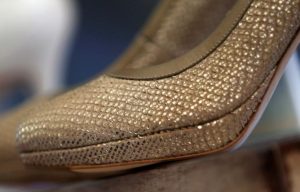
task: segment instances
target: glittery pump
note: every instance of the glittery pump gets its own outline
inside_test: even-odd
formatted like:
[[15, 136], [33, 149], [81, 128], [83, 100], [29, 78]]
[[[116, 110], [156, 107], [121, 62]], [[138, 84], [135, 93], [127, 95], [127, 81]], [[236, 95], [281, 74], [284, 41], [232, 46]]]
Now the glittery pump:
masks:
[[300, 23], [300, 0], [175, 0], [163, 2], [136, 39], [134, 44], [108, 73], [88, 83], [51, 100], [33, 112], [20, 124], [17, 135], [17, 142], [23, 163], [38, 166], [65, 167], [77, 171], [100, 171], [104, 169], [127, 169], [168, 160], [172, 160], [204, 155], [232, 149], [241, 144], [254, 128], [278, 83], [288, 59], [299, 43], [298, 31]]

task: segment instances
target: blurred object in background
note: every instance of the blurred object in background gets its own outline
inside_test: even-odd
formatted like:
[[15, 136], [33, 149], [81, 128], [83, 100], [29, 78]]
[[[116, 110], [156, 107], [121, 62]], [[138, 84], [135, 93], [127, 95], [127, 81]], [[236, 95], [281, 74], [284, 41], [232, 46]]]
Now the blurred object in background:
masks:
[[68, 86], [73, 86], [88, 80], [102, 72], [124, 51], [131, 42], [137, 32], [141, 29], [149, 15], [159, 1], [160, 0], [111, 0], [107, 1], [89, 0], [76, 0], [80, 14], [80, 19], [76, 36], [68, 64], [66, 82]]
[[28, 0], [24, 1], [12, 0], [2, 0], [0, 3], [0, 90], [0, 96], [2, 103], [1, 107], [8, 105], [10, 98], [14, 98], [16, 94], [16, 90], [26, 88], [26, 94], [35, 95], [47, 95], [55, 93], [64, 86], [65, 70], [65, 60], [70, 38], [76, 22], [76, 17], [75, 8], [72, 0]]
[[[5, 107], [15, 105], [32, 93], [28, 88], [39, 94], [51, 94], [61, 88], [65, 82], [67, 88], [83, 82], [98, 74], [108, 67], [122, 52], [128, 46], [135, 35], [142, 26], [150, 13], [159, 0], [139, 0], [141, 1], [129, 0], [122, 1], [116, 0], [105, 1], [89, 0], [31, 0], [25, 1], [5, 0], [0, 2], [0, 16], [5, 21], [0, 24], [1, 29], [6, 29], [0, 32], [1, 53], [0, 56], [0, 84], [1, 88], [0, 97], [0, 111]], [[72, 36], [73, 28], [76, 23], [78, 31], [77, 31], [69, 54], [65, 60], [66, 53], [68, 53], [68, 41]], [[78, 15], [80, 20], [77, 22]]]

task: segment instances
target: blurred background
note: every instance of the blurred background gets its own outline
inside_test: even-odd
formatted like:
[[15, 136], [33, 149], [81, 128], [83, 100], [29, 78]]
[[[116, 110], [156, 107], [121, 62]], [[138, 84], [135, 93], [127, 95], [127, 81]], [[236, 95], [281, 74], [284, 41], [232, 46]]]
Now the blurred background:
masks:
[[0, 17], [3, 21], [0, 24], [0, 107], [0, 111], [5, 111], [34, 95], [50, 95], [67, 88], [84, 82], [100, 73], [121, 54], [131, 41], [143, 24], [153, 8], [157, 5], [158, 0], [139, 0], [141, 1], [127, 0], [122, 1], [114, 0], [107, 1], [85, 0], [28, 0], [24, 1], [8, 0], [4, 0], [0, 2]]

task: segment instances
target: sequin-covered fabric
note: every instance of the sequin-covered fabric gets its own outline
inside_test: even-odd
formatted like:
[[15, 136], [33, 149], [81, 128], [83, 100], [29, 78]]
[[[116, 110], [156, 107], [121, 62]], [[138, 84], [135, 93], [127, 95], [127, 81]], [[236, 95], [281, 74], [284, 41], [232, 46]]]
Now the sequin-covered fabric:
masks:
[[[52, 100], [43, 106], [43, 109], [35, 112], [20, 125], [17, 138], [24, 162], [30, 164], [57, 165], [99, 164], [123, 162], [138, 159], [159, 158], [184, 155], [219, 148], [236, 139], [261, 99], [272, 76], [272, 71], [298, 29], [300, 16], [300, 0], [254, 0], [242, 19], [236, 27], [227, 38], [216, 50], [195, 66], [175, 76], [150, 81], [118, 79], [104, 75], [89, 83]], [[161, 138], [159, 133], [169, 135]]]
[[25, 153], [21, 155], [24, 164], [51, 166], [91, 165], [136, 161], [148, 159], [157, 159], [170, 158], [182, 155], [191, 155], [212, 150], [216, 150], [221, 148], [238, 137], [249, 120], [255, 111], [271, 79], [275, 70], [273, 70], [265, 81], [254, 95], [244, 104], [239, 108], [219, 119], [200, 125], [181, 128], [168, 131], [164, 131], [143, 136], [139, 136], [122, 140], [114, 141], [96, 145], [91, 145], [84, 147], [46, 151], [34, 153]]

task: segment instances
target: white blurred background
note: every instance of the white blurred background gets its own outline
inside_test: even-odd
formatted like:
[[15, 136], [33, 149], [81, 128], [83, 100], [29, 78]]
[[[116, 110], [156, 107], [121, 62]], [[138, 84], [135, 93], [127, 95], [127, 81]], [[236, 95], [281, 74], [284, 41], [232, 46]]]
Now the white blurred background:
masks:
[[66, 54], [69, 49], [70, 42], [77, 20], [76, 10], [72, 0], [1, 0], [0, 3], [0, 99], [5, 103], [5, 99], [14, 88], [19, 87], [26, 87], [34, 95], [47, 95], [55, 93], [64, 87], [64, 83]]

